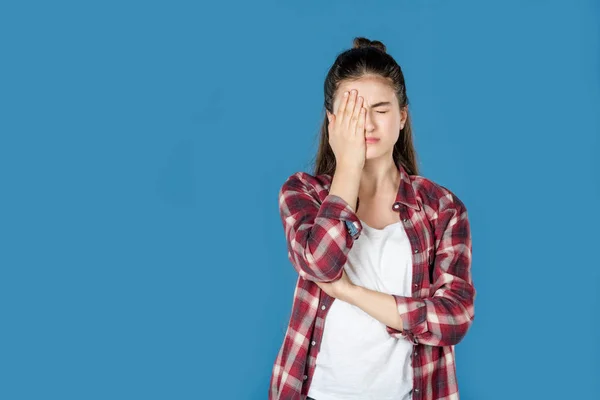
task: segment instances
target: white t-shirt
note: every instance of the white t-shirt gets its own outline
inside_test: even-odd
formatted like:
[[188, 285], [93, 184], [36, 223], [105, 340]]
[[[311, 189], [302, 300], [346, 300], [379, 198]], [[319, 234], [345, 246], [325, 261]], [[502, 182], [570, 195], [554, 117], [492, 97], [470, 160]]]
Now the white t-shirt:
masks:
[[[406, 340], [393, 338], [386, 331], [386, 326], [357, 307], [337, 299], [333, 303], [325, 319], [323, 336], [308, 396], [318, 400], [410, 400], [413, 386], [413, 373], [411, 359], [413, 344]], [[355, 284], [384, 293], [411, 296], [412, 270], [412, 259], [410, 242], [400, 221], [379, 229], [372, 228], [361, 221], [363, 228], [362, 234], [356, 241], [348, 254], [348, 260], [344, 268], [350, 279]]]

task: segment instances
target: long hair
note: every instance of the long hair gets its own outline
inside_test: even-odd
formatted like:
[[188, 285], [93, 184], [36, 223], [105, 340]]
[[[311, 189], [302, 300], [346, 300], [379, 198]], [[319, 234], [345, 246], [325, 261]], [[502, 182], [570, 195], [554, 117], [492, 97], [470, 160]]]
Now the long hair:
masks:
[[[338, 55], [335, 61], [328, 71], [324, 84], [324, 108], [333, 114], [333, 101], [335, 93], [342, 81], [358, 79], [365, 75], [378, 75], [387, 79], [396, 93], [400, 109], [408, 106], [409, 102], [406, 92], [406, 87], [404, 77], [401, 68], [391, 55], [387, 54], [385, 45], [379, 41], [372, 41], [363, 37], [356, 37], [353, 41], [353, 48], [345, 51]], [[419, 175], [412, 135], [412, 127], [410, 113], [407, 107], [407, 119], [393, 150], [393, 159], [397, 168], [401, 164], [409, 175]], [[326, 114], [321, 125], [319, 147], [314, 162], [314, 175], [324, 174], [333, 175], [336, 167], [335, 155], [329, 143], [328, 120]]]

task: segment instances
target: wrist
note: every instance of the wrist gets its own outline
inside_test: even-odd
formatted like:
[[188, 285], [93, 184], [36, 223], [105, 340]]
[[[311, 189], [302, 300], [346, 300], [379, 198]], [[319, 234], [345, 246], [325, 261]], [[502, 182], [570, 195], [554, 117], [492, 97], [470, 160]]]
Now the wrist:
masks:
[[335, 170], [329, 192], [330, 194], [334, 194], [342, 198], [349, 204], [353, 211], [357, 211], [357, 200], [360, 183], [361, 169], [349, 166], [338, 165]]
[[342, 296], [342, 300], [352, 305], [357, 305], [357, 299], [358, 299], [363, 288], [360, 286], [354, 284], [351, 284], [343, 291]]
[[335, 174], [340, 175], [344, 175], [354, 177], [359, 177], [361, 176], [364, 165], [357, 163], [345, 162], [341, 162], [337, 165], [336, 163]]

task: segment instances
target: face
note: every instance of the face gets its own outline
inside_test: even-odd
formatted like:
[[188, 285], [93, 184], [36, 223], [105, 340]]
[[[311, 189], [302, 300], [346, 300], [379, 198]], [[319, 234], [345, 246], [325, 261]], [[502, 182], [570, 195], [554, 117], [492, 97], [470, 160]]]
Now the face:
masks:
[[406, 109], [400, 110], [397, 97], [388, 80], [378, 76], [368, 75], [354, 81], [343, 81], [335, 94], [333, 105], [333, 112], [336, 113], [345, 91], [356, 89], [358, 93], [364, 100], [363, 107], [366, 108], [365, 134], [367, 149], [366, 160], [391, 156], [394, 146], [398, 139], [400, 131], [406, 122], [407, 114]]

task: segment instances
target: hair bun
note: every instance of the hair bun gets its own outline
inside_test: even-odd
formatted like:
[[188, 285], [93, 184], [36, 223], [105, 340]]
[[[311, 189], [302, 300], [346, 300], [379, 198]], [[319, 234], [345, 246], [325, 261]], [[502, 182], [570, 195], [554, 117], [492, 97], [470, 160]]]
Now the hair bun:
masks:
[[383, 52], [386, 52], [386, 47], [382, 42], [377, 40], [373, 41], [370, 40], [364, 37], [356, 37], [353, 41], [353, 48], [359, 48], [374, 47], [378, 49]]

